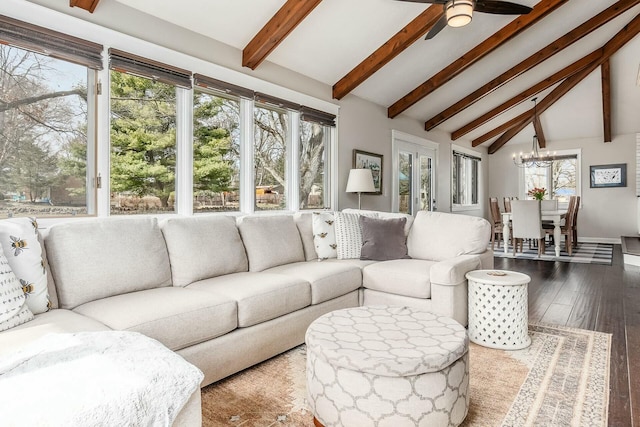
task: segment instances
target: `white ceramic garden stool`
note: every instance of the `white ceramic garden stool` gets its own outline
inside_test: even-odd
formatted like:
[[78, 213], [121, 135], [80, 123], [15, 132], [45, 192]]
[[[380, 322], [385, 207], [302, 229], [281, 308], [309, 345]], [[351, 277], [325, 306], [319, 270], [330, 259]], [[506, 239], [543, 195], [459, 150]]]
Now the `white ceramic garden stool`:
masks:
[[469, 405], [469, 381], [468, 338], [465, 328], [451, 318], [436, 315], [422, 310], [405, 307], [368, 306], [334, 311], [319, 318], [310, 325], [306, 333], [307, 355], [306, 373], [308, 398], [316, 426], [334, 427], [371, 427], [458, 426], [466, 417]]
[[465, 274], [468, 281], [468, 319], [469, 337], [472, 342], [484, 346], [497, 349], [516, 350], [526, 348], [532, 343], [528, 333], [528, 284], [530, 280], [530, 276], [518, 272], [498, 270], [477, 270]]

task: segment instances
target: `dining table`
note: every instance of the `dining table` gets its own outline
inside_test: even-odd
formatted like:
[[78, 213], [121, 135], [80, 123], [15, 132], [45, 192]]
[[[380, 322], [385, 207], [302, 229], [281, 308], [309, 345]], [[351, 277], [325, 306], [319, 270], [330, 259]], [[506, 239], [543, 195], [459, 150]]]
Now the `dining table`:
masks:
[[[553, 221], [554, 231], [555, 254], [558, 258], [560, 255], [560, 243], [562, 235], [561, 230], [561, 220], [565, 218], [567, 213], [567, 210], [558, 209], [560, 210], [541, 210], [541, 220]], [[503, 231], [504, 253], [508, 254], [508, 243], [510, 236], [510, 229], [509, 225], [511, 220], [512, 212], [502, 212]]]

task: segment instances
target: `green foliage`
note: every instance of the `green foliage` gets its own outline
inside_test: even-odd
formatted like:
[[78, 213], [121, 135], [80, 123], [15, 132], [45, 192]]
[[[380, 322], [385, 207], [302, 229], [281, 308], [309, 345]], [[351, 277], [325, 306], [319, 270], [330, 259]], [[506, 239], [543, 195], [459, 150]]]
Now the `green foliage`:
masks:
[[111, 192], [127, 192], [140, 196], [151, 195], [159, 197], [165, 207], [169, 196], [175, 187], [176, 137], [175, 87], [143, 78], [112, 71], [111, 76]]

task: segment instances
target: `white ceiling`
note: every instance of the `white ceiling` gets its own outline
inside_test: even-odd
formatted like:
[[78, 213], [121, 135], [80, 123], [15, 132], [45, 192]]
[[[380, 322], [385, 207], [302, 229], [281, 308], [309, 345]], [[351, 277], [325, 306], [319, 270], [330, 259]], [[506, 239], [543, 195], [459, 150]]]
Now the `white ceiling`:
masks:
[[[430, 5], [392, 0], [323, 0], [307, 17], [266, 59], [271, 62], [295, 71], [329, 85], [334, 84]], [[461, 28], [446, 28], [431, 41], [419, 40], [354, 90], [353, 94], [383, 106], [388, 107], [456, 59], [511, 21], [515, 17], [475, 13], [471, 24]], [[424, 122], [512, 66], [611, 5], [615, 0], [571, 0], [537, 24], [492, 53], [403, 113]], [[116, 0], [121, 3], [242, 50], [283, 4], [286, 0], [185, 0], [179, 1], [137, 0]], [[518, 93], [601, 46], [640, 12], [639, 4], [629, 11], [439, 126], [444, 131], [451, 132]], [[603, 136], [600, 74], [597, 70], [542, 115], [541, 119], [547, 141]], [[611, 62], [612, 78], [613, 135], [640, 133], [640, 88], [637, 84], [640, 61], [640, 35], [616, 53]], [[525, 102], [464, 137], [473, 139], [531, 107], [531, 102]], [[533, 130], [530, 126], [513, 139], [511, 143], [530, 143]], [[536, 0], [515, 0], [522, 4], [534, 7]]]

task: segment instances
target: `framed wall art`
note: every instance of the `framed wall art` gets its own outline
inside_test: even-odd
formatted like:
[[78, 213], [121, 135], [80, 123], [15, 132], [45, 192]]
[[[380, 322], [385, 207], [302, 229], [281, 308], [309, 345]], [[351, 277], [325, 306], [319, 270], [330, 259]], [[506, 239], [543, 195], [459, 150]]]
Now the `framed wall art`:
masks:
[[622, 187], [627, 187], [627, 178], [626, 163], [624, 164], [594, 165], [590, 166], [590, 187], [593, 188]]
[[370, 194], [381, 195], [383, 188], [383, 155], [373, 153], [354, 149], [353, 152], [353, 168], [359, 169], [362, 168], [366, 168], [371, 169], [376, 190], [376, 193], [368, 193]]

